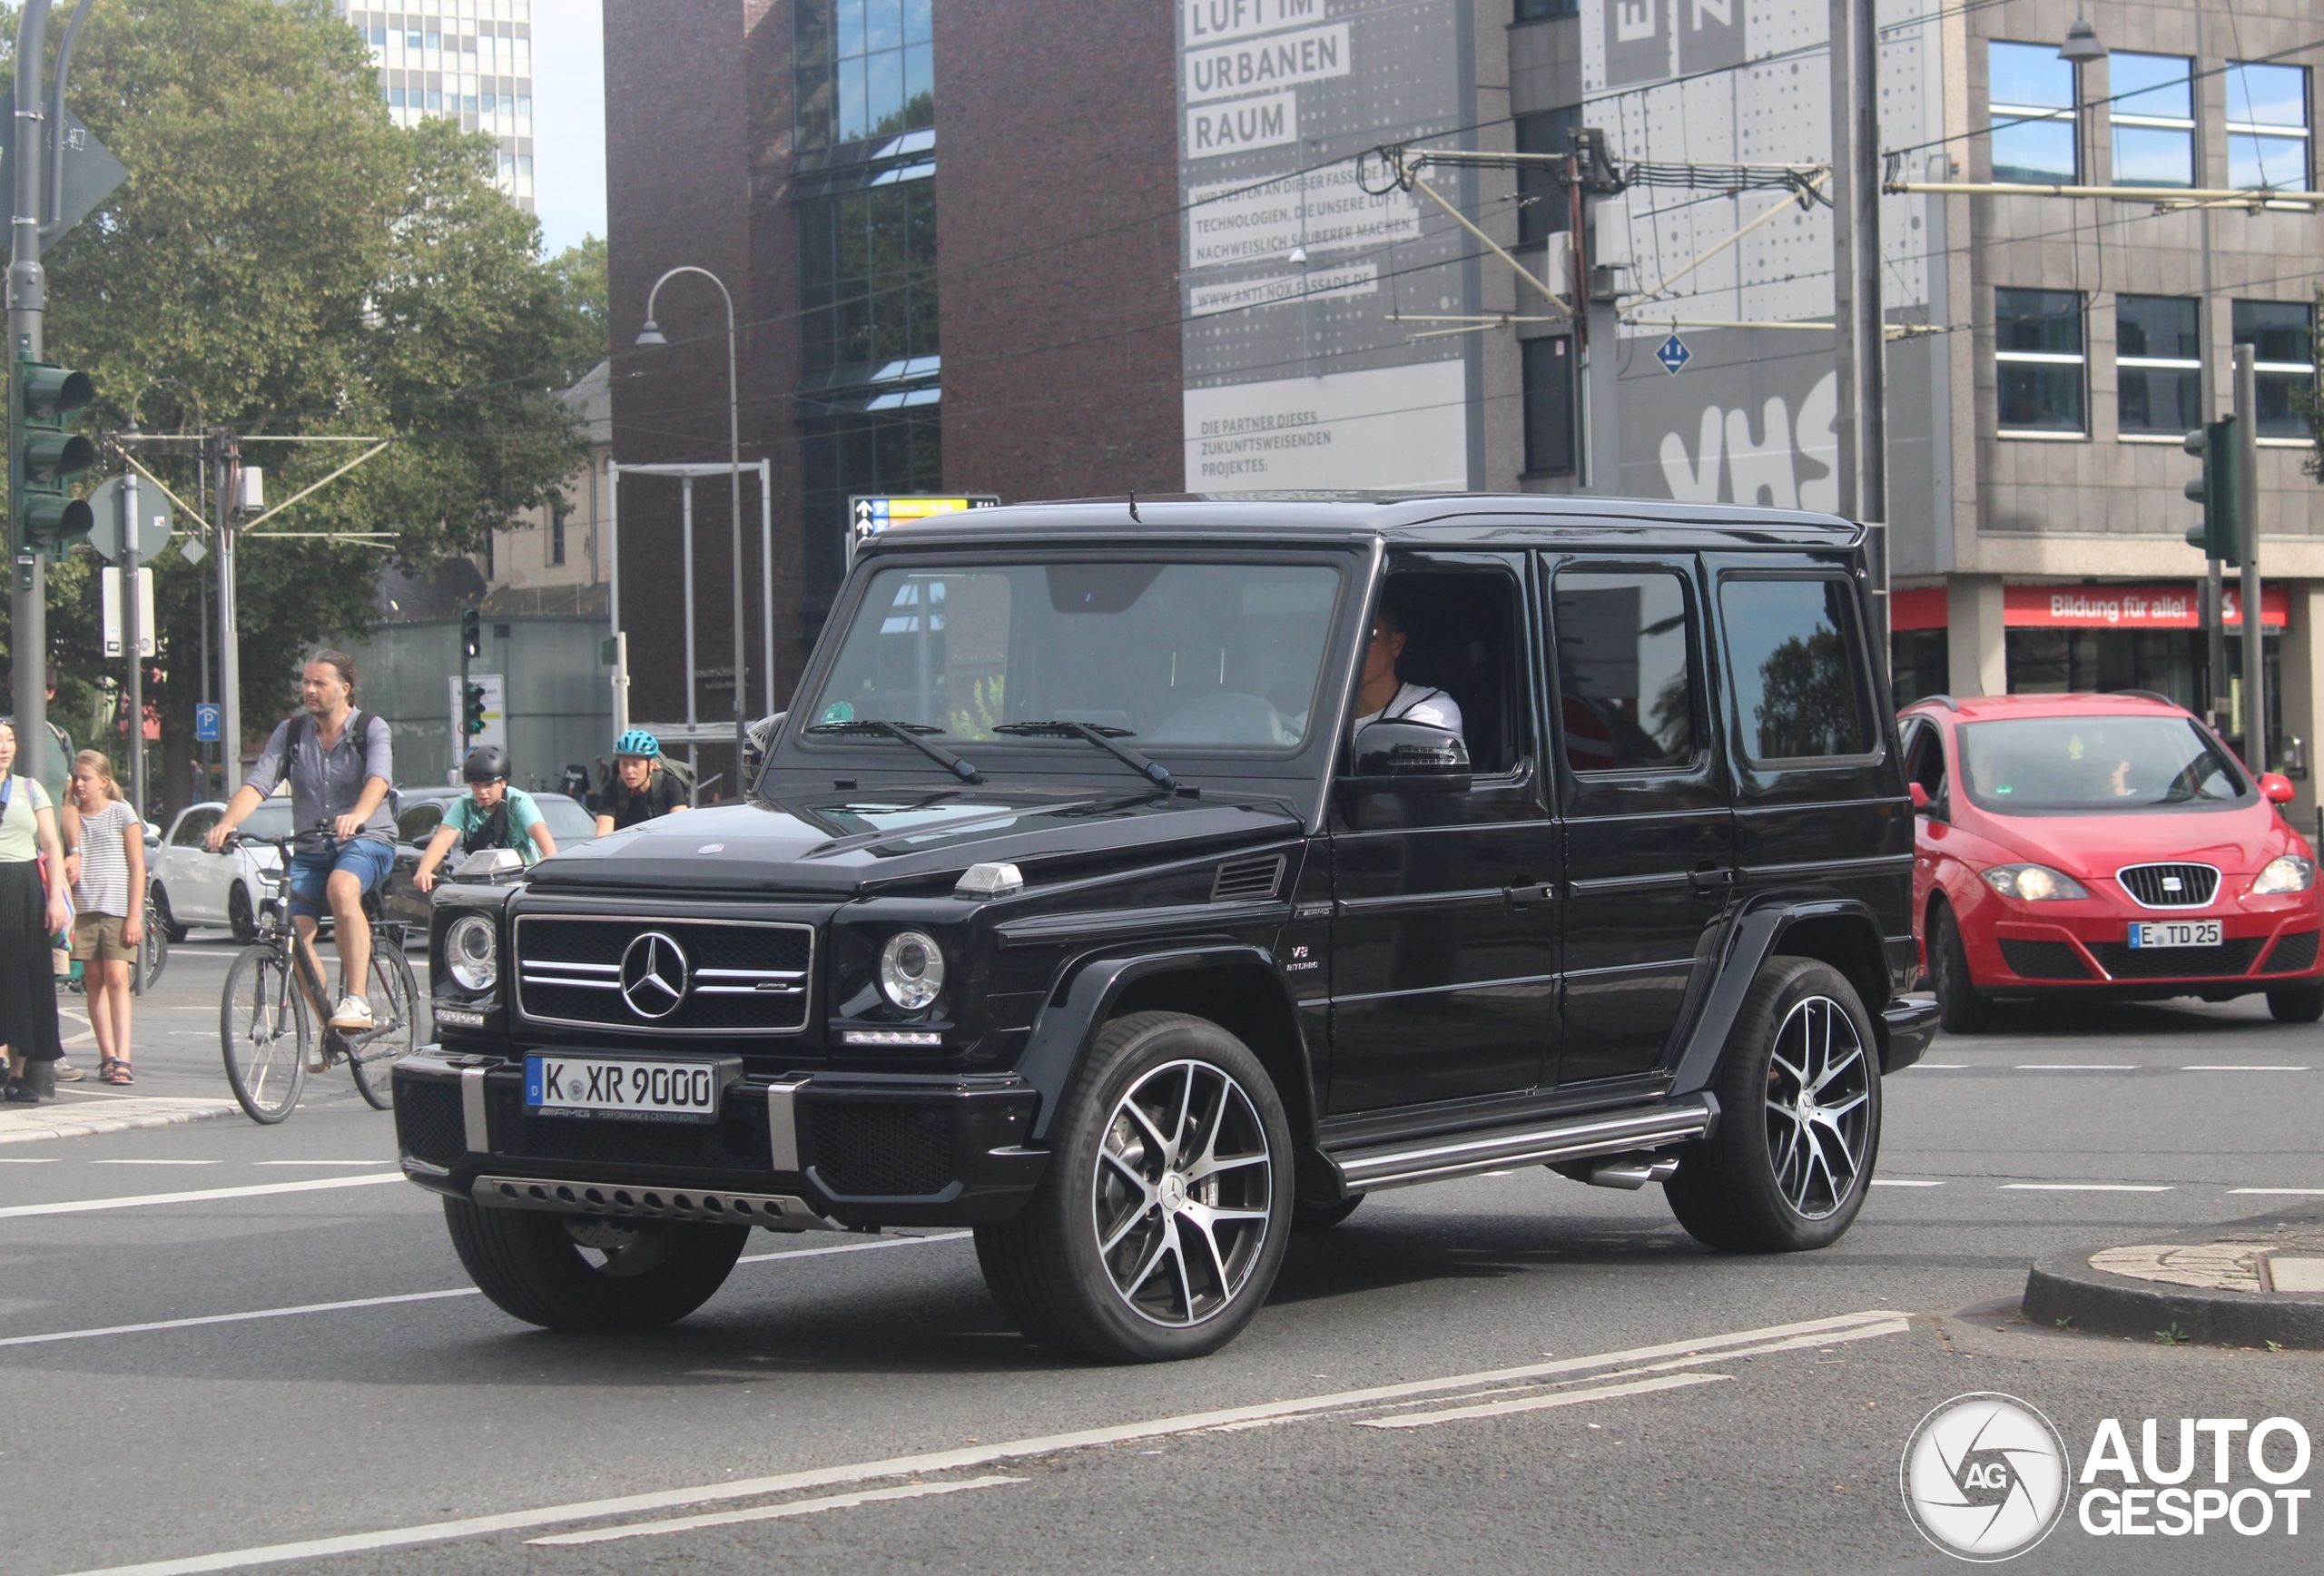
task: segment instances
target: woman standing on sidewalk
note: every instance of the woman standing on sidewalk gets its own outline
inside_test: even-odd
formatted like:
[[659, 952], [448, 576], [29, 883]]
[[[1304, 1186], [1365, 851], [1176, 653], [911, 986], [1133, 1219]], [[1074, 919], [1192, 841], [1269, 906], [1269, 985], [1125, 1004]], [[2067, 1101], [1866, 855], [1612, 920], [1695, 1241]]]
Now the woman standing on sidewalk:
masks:
[[143, 894], [146, 888], [143, 829], [133, 810], [124, 800], [107, 755], [89, 749], [74, 756], [71, 789], [82, 828], [72, 951], [85, 966], [90, 1018], [99, 1049], [99, 1079], [113, 1086], [132, 1084], [132, 977], [143, 937]]
[[0, 1041], [9, 1048], [11, 1076], [4, 1096], [9, 1102], [34, 1103], [54, 1091], [54, 1065], [62, 1056], [50, 937], [64, 927], [67, 912], [64, 855], [58, 840], [56, 811], [38, 781], [15, 773], [19, 742], [13, 719], [0, 719]]

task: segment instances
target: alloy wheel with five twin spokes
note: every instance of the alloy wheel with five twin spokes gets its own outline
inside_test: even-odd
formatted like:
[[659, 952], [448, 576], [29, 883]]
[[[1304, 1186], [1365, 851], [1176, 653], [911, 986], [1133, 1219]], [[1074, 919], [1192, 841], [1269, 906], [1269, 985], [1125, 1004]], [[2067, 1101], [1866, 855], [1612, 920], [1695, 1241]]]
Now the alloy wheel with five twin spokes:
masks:
[[1777, 1188], [1792, 1209], [1809, 1221], [1827, 1218], [1851, 1197], [1863, 1166], [1870, 1119], [1870, 1062], [1850, 1014], [1830, 997], [1812, 995], [1793, 1004], [1777, 1030], [1768, 1062], [1765, 1104], [1769, 1155]]
[[1205, 1322], [1233, 1303], [1261, 1257], [1270, 1227], [1274, 1166], [1265, 1128], [1248, 1093], [1230, 1073], [1208, 1063], [1181, 1059], [1151, 1069], [1118, 1098], [1100, 1140], [1091, 1197], [1091, 1219], [1102, 1263], [1119, 1298], [1140, 1317], [1160, 1326], [1187, 1327]]

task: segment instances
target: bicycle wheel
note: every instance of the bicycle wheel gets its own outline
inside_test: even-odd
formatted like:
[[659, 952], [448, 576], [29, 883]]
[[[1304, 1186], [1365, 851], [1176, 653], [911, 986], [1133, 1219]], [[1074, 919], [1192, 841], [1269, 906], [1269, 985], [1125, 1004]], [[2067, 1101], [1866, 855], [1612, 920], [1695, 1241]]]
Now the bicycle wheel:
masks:
[[170, 944], [166, 927], [162, 922], [156, 906], [149, 901], [143, 919], [144, 936], [133, 973], [133, 993], [139, 995], [146, 994], [157, 983], [167, 965]]
[[295, 1109], [302, 1085], [310, 1037], [310, 1023], [282, 951], [262, 944], [245, 950], [231, 966], [222, 996], [221, 1027], [225, 1068], [232, 1092], [248, 1117], [267, 1126], [281, 1122]]
[[393, 1108], [392, 1070], [396, 1061], [414, 1049], [420, 1040], [419, 1004], [414, 975], [404, 954], [399, 937], [377, 931], [369, 974], [369, 1000], [374, 1011], [374, 1029], [349, 1039], [352, 1071], [359, 1092], [367, 1102], [380, 1111]]

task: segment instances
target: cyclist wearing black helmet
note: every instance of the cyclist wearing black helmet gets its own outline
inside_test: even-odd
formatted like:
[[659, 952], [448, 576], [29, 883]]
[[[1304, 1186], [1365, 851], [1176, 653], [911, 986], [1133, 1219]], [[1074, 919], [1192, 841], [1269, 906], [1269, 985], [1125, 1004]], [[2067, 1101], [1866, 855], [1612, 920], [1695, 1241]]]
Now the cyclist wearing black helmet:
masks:
[[615, 773], [596, 817], [596, 832], [601, 836], [667, 814], [687, 810], [685, 791], [673, 774], [663, 769], [659, 740], [645, 730], [633, 728], [623, 733], [615, 744]]
[[468, 797], [453, 802], [422, 856], [413, 878], [415, 889], [423, 895], [432, 891], [438, 868], [458, 841], [463, 854], [496, 848], [514, 848], [527, 867], [556, 852], [555, 841], [530, 794], [507, 783], [510, 762], [507, 750], [497, 745], [482, 745], [470, 751], [463, 763], [463, 775], [469, 787]]

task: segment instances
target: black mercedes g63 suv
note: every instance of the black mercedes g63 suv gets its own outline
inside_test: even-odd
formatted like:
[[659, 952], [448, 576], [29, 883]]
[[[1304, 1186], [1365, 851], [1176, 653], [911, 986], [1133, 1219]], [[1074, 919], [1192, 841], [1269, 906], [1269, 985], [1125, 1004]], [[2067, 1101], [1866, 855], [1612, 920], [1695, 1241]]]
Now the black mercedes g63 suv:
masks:
[[637, 1329], [683, 1318], [723, 1283], [750, 1231], [968, 1225], [995, 1296], [1039, 1341], [1107, 1359], [1183, 1358], [1229, 1341], [1265, 1300], [1292, 1230], [1334, 1224], [1371, 1191], [1536, 1163], [1603, 1187], [1660, 1185], [1684, 1227], [1719, 1249], [1794, 1251], [1837, 1239], [1865, 1202], [1881, 1133], [1881, 1075], [1918, 1059], [1933, 1029], [1909, 921], [1912, 811], [1869, 610], [1863, 530], [1828, 516], [1606, 500], [1457, 496], [1071, 503], [993, 509], [886, 534], [865, 546], [745, 802], [659, 820], [557, 855], [516, 879], [439, 888], [429, 931], [437, 1043], [394, 1070], [403, 1169], [439, 1194], [463, 1264], [504, 1310], [555, 1328]]

